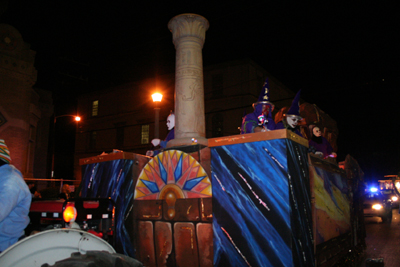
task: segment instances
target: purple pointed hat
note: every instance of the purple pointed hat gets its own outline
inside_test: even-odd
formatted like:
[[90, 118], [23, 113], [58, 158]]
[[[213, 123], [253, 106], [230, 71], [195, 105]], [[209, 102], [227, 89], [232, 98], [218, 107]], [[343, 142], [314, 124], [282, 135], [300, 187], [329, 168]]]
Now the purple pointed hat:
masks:
[[296, 95], [292, 102], [291, 106], [288, 111], [285, 115], [288, 116], [295, 116], [301, 118], [299, 119], [303, 118], [300, 116], [300, 96], [301, 90], [299, 90]]
[[265, 105], [270, 105], [272, 111], [274, 108], [274, 103], [273, 105], [271, 101], [270, 103], [269, 90], [269, 82], [267, 77], [261, 91], [257, 102], [253, 103], [253, 109], [254, 107], [260, 104]]

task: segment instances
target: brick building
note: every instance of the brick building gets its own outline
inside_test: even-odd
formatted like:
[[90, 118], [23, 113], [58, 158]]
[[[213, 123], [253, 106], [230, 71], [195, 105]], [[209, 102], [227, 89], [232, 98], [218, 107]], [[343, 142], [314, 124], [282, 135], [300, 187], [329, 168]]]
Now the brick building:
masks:
[[50, 121], [53, 113], [52, 96], [50, 92], [31, 87], [36, 83], [37, 73], [34, 65], [35, 55], [35, 51], [30, 49], [30, 45], [24, 42], [20, 33], [12, 26], [5, 24], [0, 24], [0, 138], [5, 140], [9, 148], [13, 164], [20, 170], [25, 178], [44, 178], [49, 169], [48, 145]]

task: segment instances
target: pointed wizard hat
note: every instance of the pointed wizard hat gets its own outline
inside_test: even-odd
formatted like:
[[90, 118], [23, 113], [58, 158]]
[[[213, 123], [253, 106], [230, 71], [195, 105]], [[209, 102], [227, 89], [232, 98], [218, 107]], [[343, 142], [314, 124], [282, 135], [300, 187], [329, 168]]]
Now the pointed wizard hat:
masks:
[[274, 108], [274, 105], [271, 101], [270, 103], [269, 90], [269, 82], [267, 77], [265, 81], [265, 82], [261, 91], [257, 102], [253, 103], [253, 108], [260, 104], [263, 105], [270, 105], [271, 107], [271, 112]]
[[299, 117], [297, 118], [302, 119], [302, 117], [300, 115], [300, 96], [301, 90], [299, 90], [293, 100], [291, 106], [287, 112], [284, 116]]

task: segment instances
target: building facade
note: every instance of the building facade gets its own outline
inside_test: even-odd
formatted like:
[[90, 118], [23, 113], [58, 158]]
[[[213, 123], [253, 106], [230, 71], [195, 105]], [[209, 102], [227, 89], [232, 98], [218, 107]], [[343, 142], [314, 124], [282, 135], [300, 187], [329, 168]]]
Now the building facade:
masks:
[[37, 76], [37, 72], [34, 66], [35, 56], [35, 51], [30, 49], [30, 45], [24, 42], [22, 37], [18, 30], [11, 26], [6, 24], [0, 24], [0, 138], [5, 140], [9, 148], [13, 164], [20, 170], [25, 178], [45, 178], [49, 168], [48, 147], [50, 120], [53, 110], [51, 93], [43, 90], [33, 89]]

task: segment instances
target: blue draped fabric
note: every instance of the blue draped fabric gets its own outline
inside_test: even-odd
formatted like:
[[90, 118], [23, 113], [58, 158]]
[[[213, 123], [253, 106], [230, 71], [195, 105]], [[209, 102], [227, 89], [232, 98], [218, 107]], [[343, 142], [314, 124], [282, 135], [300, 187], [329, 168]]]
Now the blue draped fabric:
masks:
[[[312, 224], [311, 218], [304, 220], [298, 206], [305, 207], [307, 215], [311, 215], [311, 204], [309, 200], [308, 183], [304, 176], [308, 176], [306, 147], [293, 145], [291, 141], [284, 139], [266, 141], [230, 145], [211, 148], [211, 159], [213, 194], [214, 266], [314, 266], [312, 235], [299, 236], [293, 231], [303, 231], [307, 234]], [[301, 159], [299, 162], [290, 158], [300, 155]], [[305, 255], [305, 261], [298, 257]], [[295, 185], [300, 187], [296, 189], [291, 189]], [[304, 198], [303, 194], [308, 194]]]
[[114, 201], [116, 206], [115, 223], [115, 231], [116, 251], [127, 255], [131, 257], [135, 257], [131, 238], [132, 229], [127, 229], [134, 226], [126, 225], [125, 222], [128, 216], [133, 216], [132, 211], [134, 186], [132, 176], [132, 168], [133, 160], [120, 159], [116, 160], [90, 164], [82, 166], [83, 172], [81, 194], [82, 197], [95, 198], [106, 198], [110, 197]]

